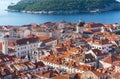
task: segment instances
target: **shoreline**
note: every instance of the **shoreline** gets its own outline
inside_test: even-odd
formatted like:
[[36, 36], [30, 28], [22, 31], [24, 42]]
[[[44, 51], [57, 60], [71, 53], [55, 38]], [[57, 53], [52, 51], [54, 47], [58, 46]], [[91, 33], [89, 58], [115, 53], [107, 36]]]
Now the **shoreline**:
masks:
[[104, 12], [111, 11], [113, 10], [109, 10], [105, 11], [107, 10], [103, 11], [96, 10], [86, 11], [22, 11], [12, 10], [8, 10], [8, 9], [5, 11], [12, 12], [18, 12], [30, 14], [73, 14], [86, 13], [99, 13]]
[[[104, 10], [101, 11], [100, 9], [100, 11], [98, 10], [84, 11], [23, 11], [11, 10], [7, 10], [9, 9], [5, 10], [5, 11], [12, 12], [17, 12], [31, 14], [73, 14], [86, 13], [100, 13], [105, 12], [118, 10], [118, 9]], [[119, 8], [119, 10], [120, 10], [120, 9]]]
[[[18, 10], [10, 10], [10, 9], [5, 10], [9, 12], [22, 12], [22, 13], [28, 13], [28, 14], [77, 14], [77, 13], [93, 13], [93, 12], [89, 12], [89, 11], [78, 11], [78, 10], [76, 10], [74, 11], [72, 10], [72, 11], [18, 11]], [[94, 12], [95, 13], [95, 12]]]
[[[21, 11], [15, 10], [6, 9], [6, 11], [11, 12], [18, 12], [32, 14], [72, 14], [85, 13], [98, 13], [103, 12], [112, 11], [112, 9], [108, 10], [109, 9], [105, 10], [107, 9], [98, 9], [87, 11], [81, 11], [77, 10], [65, 11], [23, 11], [25, 10]], [[114, 10], [114, 9], [113, 8], [113, 10]]]

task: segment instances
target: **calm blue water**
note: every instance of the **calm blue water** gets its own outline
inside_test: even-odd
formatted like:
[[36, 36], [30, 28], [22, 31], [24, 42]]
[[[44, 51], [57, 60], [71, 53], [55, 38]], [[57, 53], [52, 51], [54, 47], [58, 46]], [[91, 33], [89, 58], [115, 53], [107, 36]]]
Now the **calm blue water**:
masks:
[[[87, 13], [76, 14], [66, 15], [51, 15], [35, 14], [30, 14], [15, 12], [8, 12], [4, 11], [11, 2], [10, 0], [0, 0], [0, 25], [22, 25], [26, 24], [35, 23], [39, 24], [45, 22], [51, 21], [56, 22], [58, 22], [64, 19], [65, 20], [69, 22], [71, 21], [76, 22], [81, 18], [87, 22], [94, 22], [109, 23], [114, 23], [116, 22], [120, 24], [120, 11], [112, 11], [101, 13], [93, 13], [95, 14]], [[19, 0], [13, 0], [11, 1], [16, 1], [16, 2]]]

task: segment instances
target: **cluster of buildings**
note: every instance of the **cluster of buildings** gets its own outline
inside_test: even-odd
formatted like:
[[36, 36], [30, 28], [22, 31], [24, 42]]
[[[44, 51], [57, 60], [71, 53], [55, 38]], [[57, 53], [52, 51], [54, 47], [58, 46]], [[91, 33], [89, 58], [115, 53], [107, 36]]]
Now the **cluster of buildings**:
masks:
[[35, 24], [32, 24], [20, 26], [1, 26], [0, 29], [0, 79], [120, 79], [120, 35], [114, 33], [120, 31], [119, 29], [119, 25], [117, 23], [111, 24], [105, 24], [90, 22], [92, 23], [85, 23], [84, 21], [80, 20], [77, 24], [73, 22], [68, 22], [64, 21], [58, 22], [47, 22], [39, 25]]

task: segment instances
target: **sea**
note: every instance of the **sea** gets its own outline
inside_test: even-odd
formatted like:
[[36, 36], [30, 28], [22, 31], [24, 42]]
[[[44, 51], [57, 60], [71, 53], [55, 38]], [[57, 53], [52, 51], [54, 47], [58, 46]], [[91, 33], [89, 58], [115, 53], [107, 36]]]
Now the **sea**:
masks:
[[99, 13], [87, 13], [71, 14], [30, 14], [18, 12], [10, 12], [6, 11], [7, 7], [12, 4], [16, 4], [16, 3], [21, 0], [0, 0], [0, 26], [9, 25], [17, 26], [30, 24], [33, 23], [40, 24], [46, 22], [59, 22], [63, 20], [67, 21], [68, 22], [73, 22], [77, 23], [79, 19], [81, 19], [85, 21], [86, 22], [97, 22], [105, 24], [119, 23], [120, 25], [120, 10], [118, 11], [111, 11]]

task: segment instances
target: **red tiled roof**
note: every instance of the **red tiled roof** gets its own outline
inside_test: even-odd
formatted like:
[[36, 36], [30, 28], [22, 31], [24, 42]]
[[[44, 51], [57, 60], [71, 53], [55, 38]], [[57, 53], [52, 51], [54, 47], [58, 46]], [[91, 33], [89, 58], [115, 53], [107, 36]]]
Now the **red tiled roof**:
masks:
[[58, 75], [60, 76], [56, 76], [52, 79], [70, 79], [69, 76], [65, 75]]
[[110, 64], [114, 64], [112, 63], [118, 60], [120, 60], [120, 58], [112, 55], [110, 55], [101, 60], [103, 61]]
[[88, 41], [89, 42], [94, 43], [92, 44], [97, 44], [101, 45], [110, 44], [108, 39], [104, 38], [106, 39], [100, 38], [102, 39], [98, 39], [91, 37], [93, 38], [89, 38]]
[[96, 76], [101, 77], [105, 76], [106, 74], [98, 72], [99, 71], [92, 71]]
[[45, 42], [45, 43], [48, 42], [55, 40], [56, 39], [45, 36], [42, 36], [38, 37], [40, 41]]
[[12, 41], [8, 41], [8, 46], [12, 46], [21, 45], [33, 43], [35, 43], [39, 41], [38, 37], [31, 37], [29, 38], [25, 38]]
[[100, 23], [96, 23], [92, 22], [87, 24], [86, 23], [85, 28], [94, 28], [99, 27], [103, 27], [104, 25]]
[[92, 51], [93, 51], [95, 55], [100, 56], [107, 55], [107, 53], [105, 53], [98, 49], [92, 49]]
[[38, 62], [34, 64], [38, 67], [36, 68], [40, 67], [44, 67], [45, 66], [43, 62]]
[[16, 43], [19, 45], [26, 44], [29, 42], [29, 43], [33, 43], [38, 42], [38, 38], [36, 37], [32, 38], [34, 37], [30, 38], [25, 38], [17, 40], [16, 39]]

